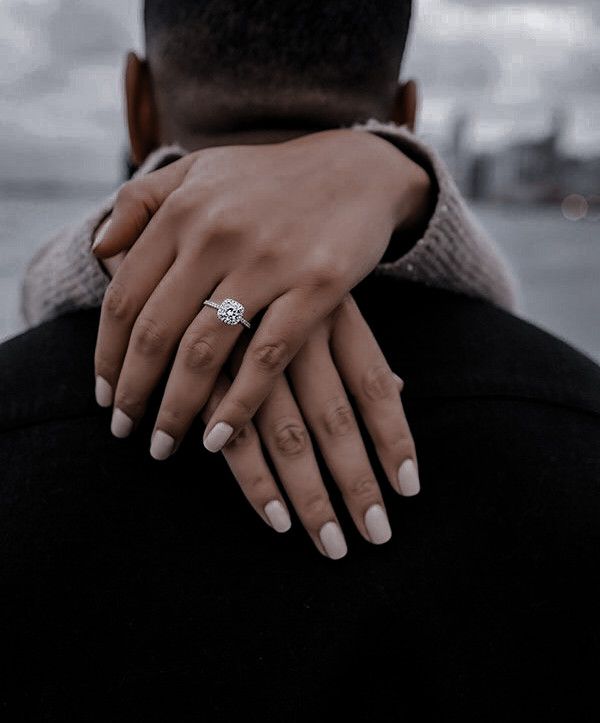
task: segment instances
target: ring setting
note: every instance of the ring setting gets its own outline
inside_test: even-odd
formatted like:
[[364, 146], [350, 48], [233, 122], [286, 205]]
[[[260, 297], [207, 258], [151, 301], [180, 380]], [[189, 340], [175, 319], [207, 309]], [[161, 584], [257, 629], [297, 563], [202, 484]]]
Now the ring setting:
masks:
[[252, 328], [250, 324], [243, 316], [245, 308], [241, 303], [234, 299], [230, 298], [225, 298], [220, 304], [208, 299], [202, 303], [217, 310], [217, 317], [227, 325], [235, 325], [240, 323], [248, 328]]

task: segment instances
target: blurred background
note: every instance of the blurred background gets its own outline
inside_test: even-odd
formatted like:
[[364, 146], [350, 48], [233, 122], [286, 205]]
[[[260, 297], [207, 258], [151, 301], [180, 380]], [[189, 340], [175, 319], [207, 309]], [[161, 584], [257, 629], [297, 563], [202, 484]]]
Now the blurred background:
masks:
[[[477, 216], [498, 242], [518, 276], [523, 290], [520, 314], [560, 336], [595, 359], [600, 361], [600, 330], [596, 322], [600, 303], [600, 8], [599, 0], [515, 2], [476, 0], [419, 0], [402, 76], [420, 81], [422, 106], [418, 133], [442, 153]], [[65, 224], [79, 220], [124, 177], [123, 157], [126, 142], [121, 80], [124, 52], [129, 48], [142, 50], [139, 0], [0, 0], [0, 340], [24, 328], [18, 312], [19, 285], [25, 264], [37, 246]]]

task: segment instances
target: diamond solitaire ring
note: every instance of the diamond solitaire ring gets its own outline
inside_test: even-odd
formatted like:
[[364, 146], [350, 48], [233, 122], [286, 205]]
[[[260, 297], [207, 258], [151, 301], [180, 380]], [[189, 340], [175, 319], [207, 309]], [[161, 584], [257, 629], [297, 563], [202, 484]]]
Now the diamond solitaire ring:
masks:
[[240, 323], [250, 329], [251, 327], [250, 323], [242, 317], [243, 316], [245, 309], [243, 305], [234, 299], [227, 298], [219, 304], [209, 300], [205, 300], [203, 304], [217, 309], [217, 317], [226, 324], [233, 325]]

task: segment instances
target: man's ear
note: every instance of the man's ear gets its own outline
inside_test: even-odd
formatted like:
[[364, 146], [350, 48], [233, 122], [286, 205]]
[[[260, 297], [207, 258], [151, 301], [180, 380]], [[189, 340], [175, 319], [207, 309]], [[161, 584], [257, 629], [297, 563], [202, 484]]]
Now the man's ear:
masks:
[[150, 153], [160, 145], [160, 136], [158, 118], [148, 63], [131, 51], [127, 55], [125, 73], [125, 89], [128, 127], [131, 151], [131, 161], [134, 165], [139, 167]]
[[392, 107], [392, 111], [390, 119], [398, 125], [402, 125], [406, 124], [411, 132], [415, 132], [418, 103], [418, 90], [417, 83], [413, 80], [409, 80], [403, 83], [398, 83]]

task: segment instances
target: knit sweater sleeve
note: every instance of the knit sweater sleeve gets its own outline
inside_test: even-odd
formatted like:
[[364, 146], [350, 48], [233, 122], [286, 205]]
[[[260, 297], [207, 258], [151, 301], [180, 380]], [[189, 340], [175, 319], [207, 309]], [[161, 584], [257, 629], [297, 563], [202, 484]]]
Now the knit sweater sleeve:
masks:
[[[83, 218], [62, 228], [42, 245], [31, 258], [25, 270], [20, 289], [20, 312], [23, 322], [29, 327], [46, 321], [70, 311], [97, 306], [101, 303], [110, 277], [100, 262], [90, 251], [95, 231], [113, 209], [120, 186], [101, 201], [93, 211]], [[151, 153], [135, 173], [134, 178], [159, 168], [166, 160], [173, 160], [188, 152], [177, 144], [162, 146]]]
[[[371, 119], [367, 123], [352, 125], [353, 130], [373, 132], [388, 140], [428, 169], [438, 189], [436, 204], [424, 234], [404, 254], [391, 260], [382, 260], [371, 273], [389, 275], [483, 298], [511, 310], [517, 306], [517, 287], [514, 275], [498, 248], [477, 221], [466, 205], [449, 171], [437, 153], [404, 127]], [[113, 207], [119, 187], [89, 215], [76, 223], [65, 227], [46, 242], [33, 256], [26, 269], [21, 288], [21, 314], [26, 324], [31, 326], [76, 309], [100, 305], [110, 278], [91, 251], [94, 232]], [[136, 172], [134, 177], [150, 172], [167, 162], [187, 153], [180, 145], [170, 145], [156, 149]]]
[[373, 132], [389, 141], [428, 170], [437, 186], [438, 194], [434, 210], [424, 233], [405, 253], [397, 258], [379, 263], [372, 273], [389, 275], [486, 299], [511, 311], [516, 311], [520, 303], [520, 290], [516, 276], [506, 257], [469, 209], [447, 167], [438, 153], [422, 141], [405, 126], [371, 119], [365, 123], [352, 125], [353, 130]]

